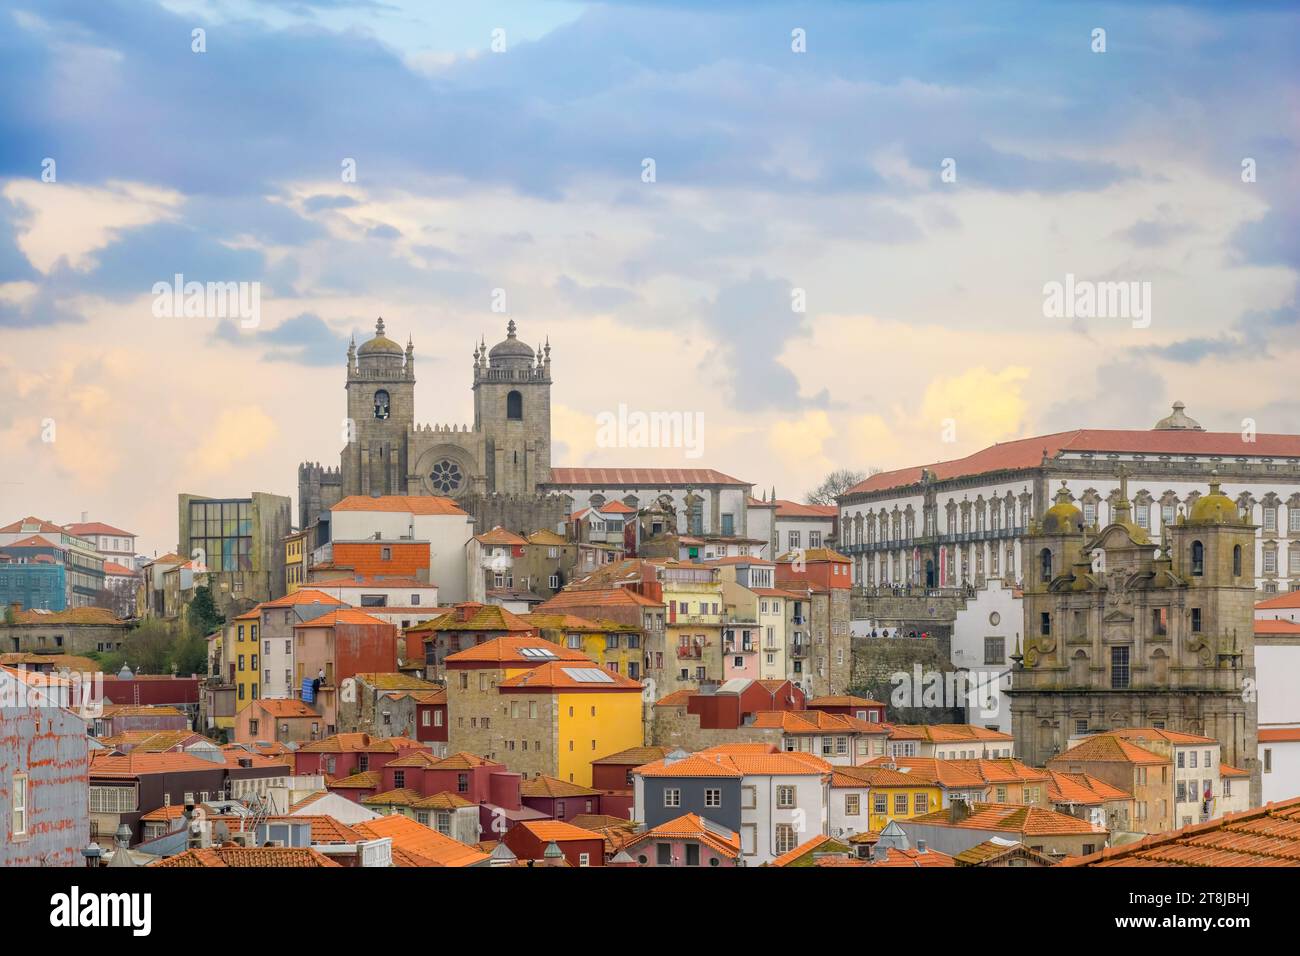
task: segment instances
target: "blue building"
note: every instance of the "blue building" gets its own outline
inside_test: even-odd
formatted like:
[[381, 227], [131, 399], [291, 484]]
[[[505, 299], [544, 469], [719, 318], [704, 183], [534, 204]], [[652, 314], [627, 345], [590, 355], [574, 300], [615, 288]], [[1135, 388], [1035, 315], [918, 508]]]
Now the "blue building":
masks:
[[65, 565], [48, 556], [16, 559], [0, 549], [0, 608], [18, 604], [25, 610], [46, 609], [53, 611], [62, 611], [67, 609]]

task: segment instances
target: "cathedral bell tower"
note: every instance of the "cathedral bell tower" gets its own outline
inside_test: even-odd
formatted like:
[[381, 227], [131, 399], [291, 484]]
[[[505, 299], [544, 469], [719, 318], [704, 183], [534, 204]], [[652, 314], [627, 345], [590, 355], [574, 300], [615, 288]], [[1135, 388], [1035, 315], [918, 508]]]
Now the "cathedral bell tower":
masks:
[[507, 337], [489, 349], [482, 345], [474, 353], [473, 385], [475, 414], [474, 427], [484, 437], [484, 467], [488, 492], [521, 495], [535, 495], [538, 485], [550, 479], [550, 409], [551, 363], [549, 342], [536, 351], [517, 338], [515, 322], [510, 320], [507, 327]]
[[347, 418], [344, 423], [344, 436], [347, 443], [342, 455], [342, 483], [344, 495], [407, 494], [407, 438], [414, 421], [414, 363], [413, 346], [409, 341], [405, 349], [385, 335], [384, 321], [377, 320], [375, 336], [358, 347], [354, 342], [349, 346], [347, 360]]

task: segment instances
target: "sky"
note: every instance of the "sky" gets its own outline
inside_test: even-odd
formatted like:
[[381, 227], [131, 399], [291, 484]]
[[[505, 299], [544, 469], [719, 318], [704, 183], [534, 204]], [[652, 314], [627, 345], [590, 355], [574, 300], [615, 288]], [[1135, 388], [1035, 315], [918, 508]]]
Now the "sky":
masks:
[[[515, 321], [525, 342], [552, 344], [554, 465], [711, 467], [797, 500], [832, 468], [894, 468], [963, 456], [994, 442], [1073, 428], [1149, 428], [1177, 400], [1210, 429], [1300, 432], [1298, 277], [1300, 270], [1300, 12], [1270, 3], [1213, 4], [632, 2], [309, 0], [246, 2], [2, 0], [0, 21], [0, 519], [100, 520], [137, 533], [146, 555], [176, 547], [176, 494], [244, 496], [254, 490], [294, 495], [299, 461], [339, 462], [346, 345], [383, 315], [390, 337], [415, 343], [418, 421], [455, 425], [472, 421], [471, 351]], [[703, 448], [604, 448], [597, 419], [619, 407], [702, 415]], [[257, 284], [258, 316], [159, 314], [155, 284], [185, 281]], [[1146, 317], [1051, 314], [1045, 289], [1064, 282], [1137, 283]]]

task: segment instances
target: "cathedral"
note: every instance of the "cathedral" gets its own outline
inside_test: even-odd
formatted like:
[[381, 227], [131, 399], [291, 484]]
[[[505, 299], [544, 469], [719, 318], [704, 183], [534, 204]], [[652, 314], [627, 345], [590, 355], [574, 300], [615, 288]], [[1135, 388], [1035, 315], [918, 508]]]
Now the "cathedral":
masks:
[[518, 338], [514, 320], [508, 322], [506, 338], [489, 349], [483, 341], [473, 350], [472, 379], [474, 418], [472, 425], [418, 425], [414, 416], [415, 368], [414, 346], [409, 337], [405, 348], [387, 336], [382, 317], [376, 324], [375, 336], [358, 347], [354, 340], [347, 350], [345, 445], [337, 469], [310, 462], [299, 465], [299, 528], [308, 528], [342, 498], [354, 495], [450, 496], [476, 519], [476, 527], [554, 527], [567, 517], [571, 499], [539, 490], [551, 478], [551, 351], [549, 343], [536, 351]]

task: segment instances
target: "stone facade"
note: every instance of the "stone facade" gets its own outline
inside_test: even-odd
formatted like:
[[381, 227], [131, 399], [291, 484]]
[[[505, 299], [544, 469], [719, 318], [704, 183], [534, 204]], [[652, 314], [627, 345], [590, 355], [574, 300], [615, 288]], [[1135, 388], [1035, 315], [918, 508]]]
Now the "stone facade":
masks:
[[551, 455], [550, 416], [550, 345], [536, 352], [517, 338], [514, 321], [509, 322], [506, 339], [490, 349], [480, 344], [473, 352], [474, 421], [472, 425], [417, 425], [414, 416], [415, 364], [413, 343], [409, 340], [404, 348], [386, 336], [382, 318], [378, 321], [375, 336], [358, 347], [353, 342], [347, 354], [345, 445], [337, 471], [312, 462], [299, 466], [299, 524], [305, 529], [342, 498], [352, 495], [448, 495], [475, 516], [479, 527], [503, 526], [525, 530], [561, 527], [571, 504], [563, 495], [538, 497], [535, 492], [549, 479]]
[[1089, 528], [1064, 487], [1041, 521], [1033, 523], [1023, 541], [1032, 572], [1025, 577], [1023, 665], [1012, 674], [1011, 715], [1018, 756], [1038, 766], [1065, 749], [1071, 734], [1130, 726], [1154, 726], [1212, 737], [1221, 743], [1223, 761], [1250, 772], [1252, 803], [1260, 799], [1260, 770], [1256, 754], [1257, 704], [1247, 690], [1254, 683], [1255, 526], [1246, 521], [1215, 479], [1187, 515], [1165, 529], [1165, 541], [1159, 549], [1129, 517], [1125, 475], [1121, 475], [1121, 491], [1114, 521], [1103, 529]]

